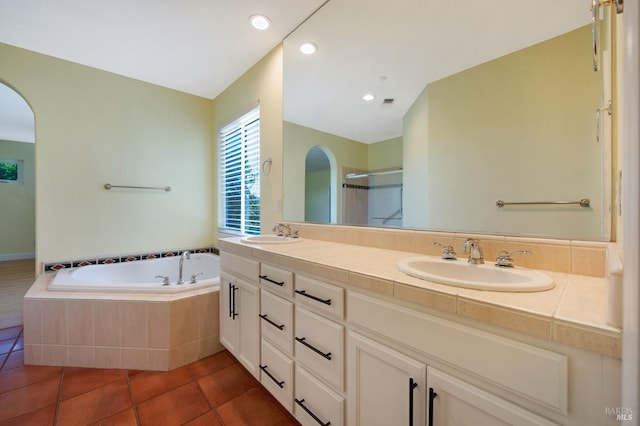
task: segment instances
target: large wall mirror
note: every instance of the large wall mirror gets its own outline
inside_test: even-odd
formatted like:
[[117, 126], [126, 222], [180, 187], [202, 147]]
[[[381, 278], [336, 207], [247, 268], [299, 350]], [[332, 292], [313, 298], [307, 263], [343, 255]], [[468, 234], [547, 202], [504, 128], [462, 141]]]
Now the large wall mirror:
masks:
[[[589, 240], [609, 240], [611, 224], [611, 119], [601, 110], [609, 98], [610, 66], [607, 49], [606, 9], [600, 20], [602, 67], [595, 73], [592, 64], [592, 35], [589, 2], [544, 0], [517, 2], [508, 0], [441, 2], [418, 0], [371, 1], [367, 0], [331, 0], [284, 40], [284, 220], [301, 222], [318, 216], [306, 210], [320, 204], [332, 223]], [[307, 199], [305, 192], [305, 168], [309, 170], [308, 153], [319, 148], [332, 156], [331, 176], [324, 181], [331, 198], [333, 214], [327, 215], [327, 205]], [[313, 43], [318, 50], [309, 56], [299, 50], [304, 43]], [[507, 204], [548, 201], [573, 204]], [[498, 199], [508, 203], [501, 208]], [[588, 198], [588, 205], [577, 203]]]

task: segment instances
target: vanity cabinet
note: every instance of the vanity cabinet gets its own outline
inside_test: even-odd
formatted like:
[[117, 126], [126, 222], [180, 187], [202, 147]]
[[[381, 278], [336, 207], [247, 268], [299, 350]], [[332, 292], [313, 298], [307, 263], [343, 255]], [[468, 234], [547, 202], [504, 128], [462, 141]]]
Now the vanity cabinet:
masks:
[[260, 374], [259, 366], [260, 354], [260, 320], [259, 316], [260, 298], [259, 288], [257, 284], [258, 262], [253, 260], [231, 254], [221, 254], [220, 292], [220, 341], [243, 365], [254, 377], [259, 378]]
[[319, 277], [306, 272], [263, 261], [258, 251], [254, 257], [225, 253], [221, 256], [221, 341], [284, 407], [303, 425], [432, 425], [552, 425], [615, 424], [603, 407], [616, 406], [615, 386], [618, 381], [619, 363], [603, 356], [551, 342], [493, 329], [474, 322], [416, 306], [411, 303]]

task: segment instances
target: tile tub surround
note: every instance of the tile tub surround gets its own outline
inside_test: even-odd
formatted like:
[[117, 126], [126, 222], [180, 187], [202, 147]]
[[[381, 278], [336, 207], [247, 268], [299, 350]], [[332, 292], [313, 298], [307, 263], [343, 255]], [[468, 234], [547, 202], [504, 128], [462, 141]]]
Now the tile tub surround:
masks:
[[217, 286], [178, 294], [168, 294], [53, 292], [47, 291], [47, 286], [54, 276], [53, 272], [40, 275], [26, 294], [24, 300], [24, 331], [25, 341], [24, 354], [25, 364], [104, 368], [140, 369], [166, 371], [189, 363], [223, 350], [219, 340], [219, 292]]
[[348, 289], [363, 289], [405, 302], [459, 317], [464, 321], [471, 320], [541, 339], [558, 343], [616, 358], [621, 358], [621, 329], [607, 325], [608, 281], [603, 278], [546, 270], [556, 284], [555, 288], [544, 292], [521, 293], [481, 291], [443, 285], [408, 276], [397, 270], [396, 263], [399, 259], [425, 253], [386, 249], [368, 246], [347, 244], [313, 239], [307, 234], [301, 242], [295, 244], [253, 245], [242, 243], [239, 237], [219, 240], [220, 250], [253, 257], [301, 273], [311, 274], [342, 285]]

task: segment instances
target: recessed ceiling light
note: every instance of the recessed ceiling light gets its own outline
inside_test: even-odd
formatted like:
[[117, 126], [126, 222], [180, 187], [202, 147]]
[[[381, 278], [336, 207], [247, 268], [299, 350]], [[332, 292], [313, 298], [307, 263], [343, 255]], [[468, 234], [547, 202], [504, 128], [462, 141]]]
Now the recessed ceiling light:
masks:
[[368, 102], [374, 100], [375, 98], [376, 97], [372, 94], [368, 93], [363, 96], [363, 100]]
[[317, 47], [314, 43], [306, 42], [301, 45], [300, 46], [300, 51], [304, 54], [309, 55], [313, 54], [317, 51]]
[[271, 23], [270, 19], [267, 17], [263, 15], [256, 14], [251, 16], [250, 16], [249, 20], [252, 26], [256, 29], [260, 30], [264, 30], [268, 29]]

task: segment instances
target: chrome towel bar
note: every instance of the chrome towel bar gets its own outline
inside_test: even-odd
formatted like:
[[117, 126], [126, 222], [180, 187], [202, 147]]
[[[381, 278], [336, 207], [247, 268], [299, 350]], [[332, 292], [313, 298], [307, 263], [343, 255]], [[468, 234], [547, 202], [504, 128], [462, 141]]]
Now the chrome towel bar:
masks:
[[167, 191], [165, 192], [169, 192], [173, 189], [169, 186], [161, 187], [156, 187], [136, 186], [114, 185], [105, 182], [104, 187], [106, 190], [110, 190], [113, 188], [117, 188], [138, 189], [159, 190]]
[[590, 207], [590, 201], [587, 197], [578, 201], [544, 201], [522, 202], [506, 202], [502, 200], [498, 200], [496, 203], [497, 207], [501, 208], [507, 205], [574, 205], [572, 204], [578, 205], [581, 207]]

